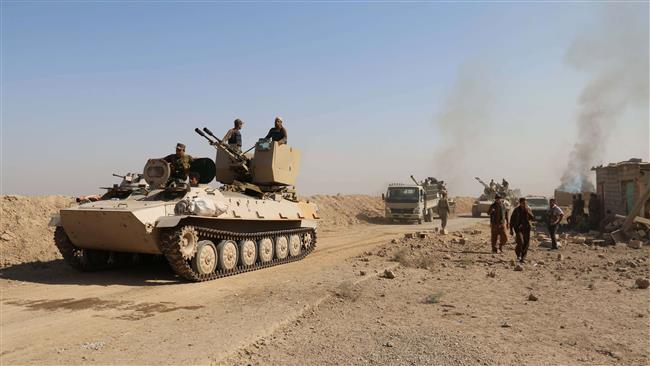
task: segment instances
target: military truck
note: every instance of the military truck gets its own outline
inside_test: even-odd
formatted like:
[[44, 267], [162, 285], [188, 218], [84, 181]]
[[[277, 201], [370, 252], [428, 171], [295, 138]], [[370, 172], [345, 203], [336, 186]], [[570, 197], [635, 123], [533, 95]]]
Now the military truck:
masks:
[[[318, 214], [316, 204], [298, 200], [292, 187], [299, 171], [300, 153], [296, 148], [261, 138], [256, 144], [254, 154], [250, 157], [230, 148], [205, 127], [202, 132], [198, 128], [194, 130], [217, 149], [216, 159], [200, 158], [193, 161], [190, 170], [200, 173], [199, 185], [193, 188], [183, 181], [168, 185], [171, 172], [169, 163], [162, 159], [149, 159], [144, 167], [142, 175], [149, 188], [142, 194], [108, 198], [63, 209], [52, 218], [51, 225], [56, 226], [54, 241], [65, 260], [73, 267], [85, 271], [116, 267], [139, 256], [163, 255], [177, 274], [190, 281], [205, 281], [302, 259], [315, 248]], [[219, 188], [209, 185], [215, 178], [223, 185]]]
[[474, 178], [484, 187], [484, 191], [472, 205], [472, 217], [480, 217], [483, 213], [487, 213], [494, 200], [497, 193], [503, 198], [504, 203], [509, 210], [514, 205], [515, 205], [520, 194], [519, 189], [513, 190], [509, 189], [508, 185], [496, 183], [487, 184], [478, 177]]
[[[389, 184], [386, 193], [382, 195], [385, 205], [385, 217], [392, 222], [416, 222], [420, 224], [424, 221], [427, 222], [432, 222], [435, 215], [437, 215], [437, 206], [443, 192], [447, 192], [444, 182], [431, 177], [419, 182], [411, 175], [412, 184], [393, 183]], [[450, 199], [450, 210], [453, 214], [455, 210], [455, 202]]]

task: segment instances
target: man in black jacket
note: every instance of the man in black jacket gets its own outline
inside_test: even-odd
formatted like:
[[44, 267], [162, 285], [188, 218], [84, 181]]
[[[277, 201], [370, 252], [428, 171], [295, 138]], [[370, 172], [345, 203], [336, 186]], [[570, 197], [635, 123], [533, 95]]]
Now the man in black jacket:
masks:
[[510, 231], [511, 235], [515, 235], [516, 244], [515, 253], [519, 262], [524, 263], [527, 252], [529, 247], [531, 226], [531, 221], [534, 220], [534, 216], [527, 204], [526, 199], [522, 197], [519, 200], [519, 205], [513, 211], [510, 221]]

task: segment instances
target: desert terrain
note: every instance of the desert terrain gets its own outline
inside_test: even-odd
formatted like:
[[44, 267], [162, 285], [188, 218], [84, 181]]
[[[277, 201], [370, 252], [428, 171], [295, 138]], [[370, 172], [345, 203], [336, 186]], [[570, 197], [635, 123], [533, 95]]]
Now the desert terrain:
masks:
[[[383, 203], [379, 197], [357, 195], [309, 196], [321, 209], [317, 250], [298, 262], [201, 283], [188, 283], [176, 277], [164, 261], [111, 271], [79, 273], [65, 265], [52, 242], [52, 229], [47, 226], [51, 213], [74, 202], [70, 197], [56, 196], [32, 197], [2, 196], [0, 285], [2, 290], [0, 363], [4, 365], [115, 364], [153, 364], [252, 365], [280, 364], [513, 365], [647, 365], [650, 361], [650, 292], [638, 284], [649, 277], [650, 251], [646, 245], [636, 250], [623, 245], [604, 247], [574, 240], [572, 235], [564, 235], [559, 252], [538, 245], [545, 240], [540, 234], [532, 241], [527, 264], [517, 267], [511, 242], [503, 254], [490, 254], [488, 220], [460, 212], [450, 220], [446, 236], [435, 231], [439, 221], [417, 225], [389, 225], [383, 221]], [[472, 199], [463, 199], [458, 207], [467, 207]]]

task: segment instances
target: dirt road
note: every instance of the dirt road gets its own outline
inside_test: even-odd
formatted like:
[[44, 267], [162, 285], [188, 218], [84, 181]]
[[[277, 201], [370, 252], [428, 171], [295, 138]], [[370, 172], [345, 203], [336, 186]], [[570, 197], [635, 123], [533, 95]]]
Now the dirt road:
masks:
[[[330, 297], [342, 282], [358, 276], [343, 264], [345, 259], [359, 254], [405, 232], [432, 228], [431, 224], [419, 225], [361, 225], [335, 232], [327, 232], [320, 235], [317, 250], [304, 261], [204, 283], [180, 283], [163, 264], [117, 271], [93, 273], [76, 273], [59, 260], [36, 266], [29, 264], [13, 266], [3, 270], [0, 282], [2, 289], [1, 329], [2, 345], [0, 363], [4, 365], [17, 364], [205, 364], [216, 363], [294, 320], [306, 311]], [[449, 228], [456, 231], [478, 221], [470, 218], [455, 218], [450, 221]]]

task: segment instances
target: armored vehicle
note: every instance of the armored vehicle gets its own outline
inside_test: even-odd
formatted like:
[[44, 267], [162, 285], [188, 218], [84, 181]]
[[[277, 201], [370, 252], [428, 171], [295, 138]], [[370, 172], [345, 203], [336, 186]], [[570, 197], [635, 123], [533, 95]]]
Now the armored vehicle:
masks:
[[[194, 159], [189, 170], [199, 173], [199, 185], [190, 187], [187, 183], [176, 181], [170, 185], [170, 165], [163, 159], [149, 159], [145, 165], [142, 175], [149, 188], [141, 194], [113, 197], [60, 210], [59, 214], [52, 218], [51, 225], [56, 226], [54, 240], [65, 260], [79, 270], [91, 270], [115, 267], [138, 256], [163, 255], [177, 274], [190, 281], [203, 281], [298, 260], [310, 253], [315, 247], [316, 239], [317, 207], [312, 203], [298, 200], [293, 188], [300, 166], [300, 151], [287, 145], [260, 138], [251, 157], [228, 147], [206, 128], [194, 130], [217, 149], [216, 158]], [[219, 188], [208, 185], [214, 178], [223, 185]]]
[[487, 213], [490, 206], [493, 202], [497, 193], [502, 197], [507, 208], [509, 208], [516, 203], [517, 199], [520, 194], [519, 190], [512, 190], [505, 184], [491, 183], [490, 186], [478, 177], [474, 178], [484, 187], [484, 191], [476, 201], [472, 204], [472, 217], [480, 217], [482, 213]]
[[[386, 218], [392, 222], [400, 221], [409, 222], [432, 222], [435, 214], [437, 214], [437, 208], [438, 202], [446, 190], [444, 182], [431, 177], [419, 182], [411, 175], [410, 177], [414, 184], [409, 184], [393, 183], [388, 186], [386, 194], [382, 195], [385, 205], [385, 212]], [[455, 211], [455, 201], [449, 200], [451, 213]]]

